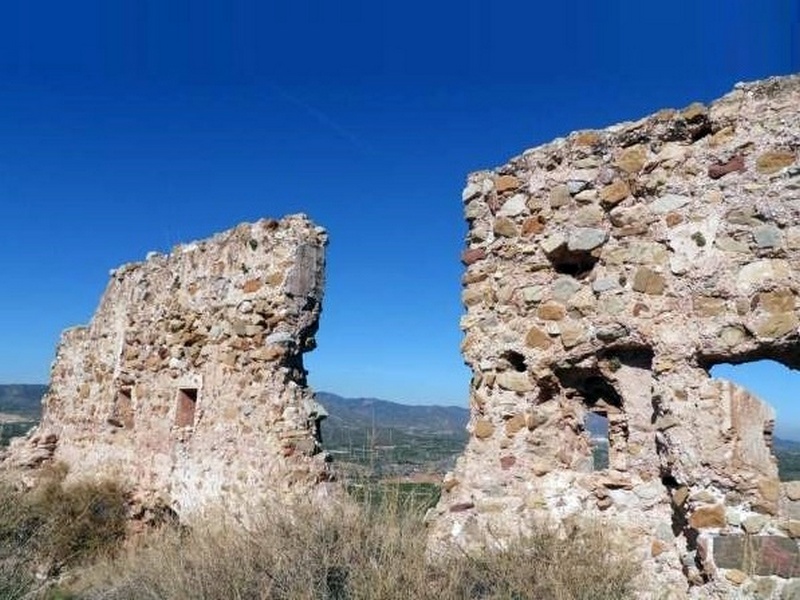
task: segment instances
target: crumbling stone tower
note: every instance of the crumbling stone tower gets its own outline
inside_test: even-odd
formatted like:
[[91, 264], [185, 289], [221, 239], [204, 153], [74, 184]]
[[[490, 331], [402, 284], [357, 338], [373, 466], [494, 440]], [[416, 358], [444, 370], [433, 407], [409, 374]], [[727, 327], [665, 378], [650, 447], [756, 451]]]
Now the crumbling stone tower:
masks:
[[[666, 110], [636, 122], [576, 133], [526, 152], [495, 171], [471, 174], [463, 196], [469, 229], [465, 253], [463, 355], [472, 370], [470, 440], [454, 471], [445, 478], [442, 499], [431, 517], [433, 548], [490, 544], [525, 532], [533, 523], [588, 517], [605, 524], [643, 566], [641, 597], [749, 597], [758, 589], [776, 597], [800, 575], [800, 484], [780, 484], [771, 447], [773, 409], [734, 384], [709, 378], [713, 364], [770, 358], [800, 369], [798, 301], [800, 282], [800, 76], [743, 85], [708, 107], [696, 103], [682, 111]], [[585, 423], [588, 412], [608, 420], [609, 465], [595, 470]]]
[[210, 505], [220, 505], [241, 516], [250, 505], [309, 494], [328, 478], [327, 466], [317, 443], [318, 422], [324, 415], [307, 386], [301, 354], [314, 348], [323, 292], [325, 231], [300, 214], [281, 219], [244, 224], [206, 240], [177, 246], [168, 256], [151, 252], [146, 261], [117, 268], [89, 325], [64, 331], [53, 367], [42, 422], [27, 438], [15, 440], [4, 462], [10, 468], [34, 467], [53, 460], [67, 463], [70, 478], [112, 477], [129, 485], [143, 504], [165, 504], [185, 518]]

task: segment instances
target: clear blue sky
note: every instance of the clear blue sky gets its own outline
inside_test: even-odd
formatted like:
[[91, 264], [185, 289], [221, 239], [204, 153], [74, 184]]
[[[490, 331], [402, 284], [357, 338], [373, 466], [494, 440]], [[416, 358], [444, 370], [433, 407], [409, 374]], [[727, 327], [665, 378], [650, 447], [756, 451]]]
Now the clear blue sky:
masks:
[[725, 94], [736, 82], [798, 71], [798, 14], [795, 0], [648, 3], [637, 0], [614, 2], [405, 1], [309, 2], [162, 0], [71, 2], [5, 1], [0, 17], [0, 276], [4, 285], [0, 308], [0, 382], [45, 382], [60, 330], [89, 320], [106, 283], [109, 269], [179, 242], [204, 237], [246, 220], [304, 211], [330, 231], [328, 282], [318, 350], [306, 357], [313, 386], [346, 395], [370, 395], [412, 402], [466, 403], [469, 375], [459, 356], [460, 256], [465, 231], [459, 195], [467, 172], [499, 165], [515, 154], [577, 128], [598, 127]]

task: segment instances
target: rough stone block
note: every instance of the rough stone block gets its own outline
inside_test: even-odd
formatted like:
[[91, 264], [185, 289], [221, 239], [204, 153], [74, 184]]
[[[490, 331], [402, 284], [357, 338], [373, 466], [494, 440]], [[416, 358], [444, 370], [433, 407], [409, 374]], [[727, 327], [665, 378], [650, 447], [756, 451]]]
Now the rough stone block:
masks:
[[738, 535], [740, 536], [717, 536], [713, 538], [713, 551], [714, 563], [718, 568], [727, 569], [737, 569], [750, 574], [762, 576], [769, 576], [773, 575], [783, 578], [791, 578], [800, 577], [800, 553], [797, 542], [788, 538], [768, 535], [761, 536]]

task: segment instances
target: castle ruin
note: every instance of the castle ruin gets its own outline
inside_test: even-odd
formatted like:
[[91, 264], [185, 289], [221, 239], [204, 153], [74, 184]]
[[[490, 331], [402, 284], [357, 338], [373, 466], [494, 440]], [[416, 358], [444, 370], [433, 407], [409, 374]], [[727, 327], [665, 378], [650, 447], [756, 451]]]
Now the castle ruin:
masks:
[[240, 226], [202, 241], [176, 246], [169, 255], [151, 253], [145, 262], [125, 265], [111, 272], [111, 280], [89, 325], [64, 331], [53, 367], [41, 424], [26, 437], [13, 441], [3, 465], [19, 471], [55, 461], [68, 466], [68, 478], [113, 478], [132, 489], [139, 504], [168, 506], [183, 520], [213, 504], [223, 506], [230, 514], [242, 516], [248, 507], [271, 500], [310, 495], [315, 490], [322, 490], [329, 476], [327, 463], [318, 445], [318, 424], [325, 415], [307, 387], [302, 354], [314, 348], [323, 292], [325, 231], [300, 214], [277, 220], [265, 220]]
[[[642, 567], [642, 598], [800, 597], [800, 588], [800, 482], [780, 483], [771, 445], [774, 411], [741, 387], [708, 376], [713, 365], [769, 358], [800, 369], [800, 163], [800, 76], [742, 85], [709, 106], [697, 104], [596, 131], [581, 131], [530, 150], [496, 170], [471, 174], [462, 196], [469, 229], [463, 260], [463, 355], [472, 372], [469, 446], [444, 481], [442, 498], [431, 516], [431, 548], [494, 546], [530, 530], [533, 523], [559, 523], [588, 517], [607, 528]], [[608, 420], [608, 464], [595, 467], [586, 422], [589, 412]]]

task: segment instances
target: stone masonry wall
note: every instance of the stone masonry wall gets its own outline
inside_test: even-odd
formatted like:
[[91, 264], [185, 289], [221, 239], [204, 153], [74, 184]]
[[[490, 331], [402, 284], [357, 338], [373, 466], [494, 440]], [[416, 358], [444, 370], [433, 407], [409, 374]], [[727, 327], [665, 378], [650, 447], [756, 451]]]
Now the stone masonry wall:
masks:
[[[800, 552], [800, 483], [780, 484], [771, 447], [773, 409], [734, 384], [708, 377], [713, 364], [771, 358], [800, 369], [799, 303], [800, 283], [800, 76], [743, 84], [710, 106], [697, 104], [596, 131], [581, 131], [528, 151], [494, 171], [471, 174], [463, 194], [468, 230], [464, 280], [463, 355], [472, 371], [470, 441], [453, 472], [446, 476], [441, 501], [430, 516], [432, 551], [497, 543], [528, 530], [532, 524], [588, 517], [603, 523], [642, 567], [641, 598], [800, 597]], [[608, 418], [609, 466], [595, 470], [585, 420], [589, 411]]]
[[221, 504], [234, 514], [242, 514], [247, 506], [270, 499], [308, 494], [327, 478], [327, 466], [316, 441], [318, 421], [325, 414], [307, 387], [301, 354], [314, 348], [323, 291], [325, 231], [300, 214], [281, 219], [244, 224], [206, 240], [178, 246], [168, 255], [151, 253], [145, 262], [128, 264], [116, 269], [89, 326], [65, 330], [57, 352], [41, 425], [25, 438], [14, 441], [4, 463], [11, 468], [35, 467], [54, 460], [67, 463], [70, 478], [114, 477], [133, 487], [142, 505], [165, 503], [184, 518], [212, 504]]

